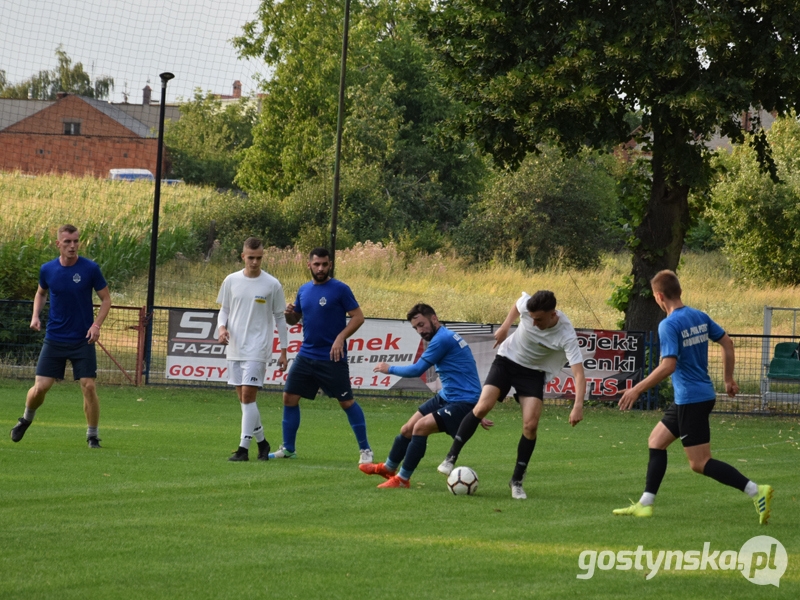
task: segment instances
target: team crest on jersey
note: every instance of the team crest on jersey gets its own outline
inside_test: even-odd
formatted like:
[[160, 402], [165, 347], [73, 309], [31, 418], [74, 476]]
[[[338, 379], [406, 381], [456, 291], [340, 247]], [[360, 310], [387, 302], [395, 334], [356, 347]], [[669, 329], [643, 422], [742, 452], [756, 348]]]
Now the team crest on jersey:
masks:
[[263, 296], [256, 296], [255, 298], [255, 302], [261, 304], [265, 304], [266, 302], [266, 298]]
[[73, 276], [73, 280], [75, 283], [79, 283], [81, 280], [81, 278], [79, 274], [77, 273]]
[[327, 301], [325, 297], [321, 297], [323, 298], [320, 298], [319, 303], [320, 306], [325, 306], [327, 303]]

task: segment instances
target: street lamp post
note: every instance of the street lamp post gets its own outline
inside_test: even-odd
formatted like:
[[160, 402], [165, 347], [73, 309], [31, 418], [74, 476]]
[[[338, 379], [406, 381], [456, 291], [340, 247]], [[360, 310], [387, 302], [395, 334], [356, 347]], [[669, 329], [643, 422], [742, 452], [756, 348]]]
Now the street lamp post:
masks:
[[339, 190], [340, 176], [340, 165], [345, 96], [346, 66], [349, 31], [350, 0], [345, 0], [345, 8], [340, 77], [335, 155], [333, 190], [331, 222], [331, 244], [330, 252], [332, 264], [330, 274], [333, 278], [335, 266], [336, 241], [338, 221]]
[[163, 154], [163, 141], [167, 82], [174, 78], [173, 73], [165, 72], [159, 75], [162, 82], [158, 134], [157, 161], [155, 179], [154, 206], [153, 210], [148, 285], [146, 302], [147, 324], [147, 331], [145, 343], [145, 363], [146, 377], [145, 382], [149, 383], [151, 353], [153, 326], [153, 318], [158, 235]]

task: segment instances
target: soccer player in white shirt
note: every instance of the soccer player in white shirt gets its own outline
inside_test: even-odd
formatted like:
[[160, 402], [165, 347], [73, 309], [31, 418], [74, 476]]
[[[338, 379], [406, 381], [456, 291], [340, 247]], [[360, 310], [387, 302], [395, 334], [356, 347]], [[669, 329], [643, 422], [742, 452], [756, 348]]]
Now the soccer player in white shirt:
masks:
[[[506, 397], [512, 386], [517, 390], [515, 396], [522, 410], [523, 428], [517, 451], [517, 459], [510, 484], [513, 499], [527, 499], [522, 482], [536, 444], [538, 424], [542, 409], [545, 383], [558, 373], [567, 361], [570, 365], [575, 383], [575, 402], [568, 420], [573, 427], [583, 419], [583, 405], [586, 388], [583, 360], [574, 328], [564, 313], [556, 309], [556, 297], [551, 291], [541, 290], [530, 296], [524, 292], [512, 308], [504, 322], [494, 334], [499, 349], [483, 387], [480, 398], [475, 408], [464, 417], [446, 459], [438, 468], [439, 472], [449, 475], [463, 446], [472, 436], [483, 418], [488, 414], [498, 401]], [[518, 328], [508, 337], [509, 329], [518, 317], [520, 321]]]
[[283, 288], [278, 280], [261, 269], [264, 252], [263, 243], [258, 238], [250, 237], [244, 243], [242, 258], [245, 264], [245, 268], [226, 277], [218, 294], [217, 303], [221, 306], [218, 321], [218, 342], [227, 345], [229, 385], [235, 385], [242, 412], [240, 445], [228, 461], [249, 461], [249, 448], [252, 438], [257, 438], [259, 460], [269, 460], [270, 446], [264, 435], [256, 400], [258, 389], [263, 385], [268, 359], [272, 355], [273, 333], [277, 326], [280, 348], [279, 368], [284, 371], [287, 366], [287, 354], [288, 334], [284, 313], [285, 299]]

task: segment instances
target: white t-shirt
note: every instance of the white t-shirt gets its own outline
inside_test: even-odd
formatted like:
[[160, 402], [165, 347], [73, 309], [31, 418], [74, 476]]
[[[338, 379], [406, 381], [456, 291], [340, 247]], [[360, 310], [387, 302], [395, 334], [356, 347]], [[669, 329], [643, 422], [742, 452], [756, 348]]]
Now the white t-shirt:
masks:
[[547, 381], [553, 378], [567, 362], [571, 365], [584, 362], [580, 349], [576, 333], [570, 321], [563, 312], [556, 310], [558, 321], [555, 326], [542, 330], [535, 326], [526, 305], [530, 295], [523, 292], [515, 306], [520, 313], [520, 322], [517, 328], [499, 347], [497, 354], [525, 367], [545, 372]]
[[[230, 335], [227, 351], [227, 360], [267, 362], [272, 354], [273, 332], [277, 325], [280, 347], [287, 348], [288, 336], [284, 312], [286, 307], [283, 287], [277, 279], [263, 271], [255, 278], [246, 277], [243, 270], [225, 277], [216, 302], [221, 305], [221, 309], [219, 325], [225, 325]], [[223, 322], [226, 314], [227, 320]]]

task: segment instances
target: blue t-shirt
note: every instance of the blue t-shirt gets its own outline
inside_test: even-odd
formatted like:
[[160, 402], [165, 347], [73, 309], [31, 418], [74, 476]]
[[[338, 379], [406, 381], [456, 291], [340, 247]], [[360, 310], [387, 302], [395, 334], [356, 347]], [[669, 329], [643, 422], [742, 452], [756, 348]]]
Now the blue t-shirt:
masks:
[[458, 334], [441, 325], [420, 358], [415, 364], [403, 367], [389, 366], [389, 374], [405, 377], [418, 377], [434, 365], [441, 381], [442, 389], [439, 393], [447, 402], [461, 402], [476, 405], [481, 392], [481, 384], [472, 352], [465, 340]]
[[[347, 322], [347, 313], [359, 307], [354, 295], [347, 285], [335, 279], [330, 279], [322, 285], [309, 282], [299, 288], [294, 304], [296, 312], [303, 314], [303, 342], [298, 355], [317, 360], [330, 360], [331, 347], [337, 336], [345, 329]], [[346, 344], [342, 361], [346, 358]]]
[[108, 285], [96, 263], [83, 257], [79, 257], [74, 265], [67, 267], [61, 266], [59, 257], [42, 265], [40, 269], [39, 284], [42, 289], [49, 291], [49, 318], [46, 328], [45, 339], [65, 343], [75, 343], [85, 339], [94, 319], [92, 291], [101, 291]]
[[716, 393], [708, 372], [708, 341], [718, 341], [725, 335], [725, 331], [706, 314], [699, 310], [685, 306], [675, 310], [659, 324], [659, 335], [662, 358], [673, 357], [677, 359], [677, 365], [672, 377], [676, 404], [680, 405], [708, 401], [716, 398]]

